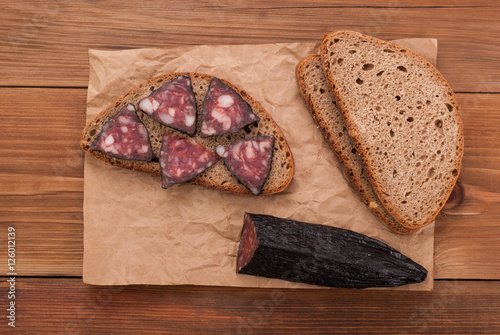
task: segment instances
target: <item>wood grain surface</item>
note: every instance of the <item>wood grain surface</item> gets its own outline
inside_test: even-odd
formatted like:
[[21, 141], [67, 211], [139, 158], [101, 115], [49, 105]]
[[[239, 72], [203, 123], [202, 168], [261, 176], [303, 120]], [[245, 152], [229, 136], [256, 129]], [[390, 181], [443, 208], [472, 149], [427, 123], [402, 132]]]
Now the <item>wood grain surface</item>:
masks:
[[[17, 226], [21, 242], [25, 246], [19, 250], [19, 273], [30, 276], [37, 275], [49, 276], [54, 275], [81, 276], [83, 251], [82, 205], [83, 199], [83, 154], [78, 145], [81, 131], [84, 125], [86, 89], [0, 88], [0, 99], [7, 102], [6, 109], [0, 111], [0, 121], [3, 126], [0, 138], [0, 209], [3, 223]], [[435, 263], [436, 278], [483, 279], [500, 279], [500, 258], [495, 256], [500, 254], [500, 244], [490, 237], [500, 236], [500, 191], [500, 138], [497, 128], [499, 116], [500, 94], [456, 94], [463, 114], [465, 128], [466, 148], [459, 182], [464, 188], [464, 198], [459, 206], [445, 209], [436, 221]], [[7, 255], [0, 252], [0, 264], [5, 263]], [[57, 262], [46, 256], [57, 251]], [[19, 102], [17, 97], [25, 97]]]
[[169, 6], [171, 2], [145, 1], [141, 6], [129, 1], [81, 2], [53, 1], [9, 3], [5, 7], [0, 28], [4, 32], [0, 46], [0, 74], [0, 85], [23, 86], [86, 86], [88, 82], [88, 48], [114, 49], [203, 44], [241, 44], [310, 41], [319, 41], [325, 33], [338, 28], [353, 29], [385, 39], [393, 39], [413, 37], [429, 37], [439, 39], [439, 55], [438, 62], [440, 69], [456, 92], [500, 92], [500, 67], [491, 66], [491, 62], [500, 52], [500, 29], [498, 22], [500, 10], [489, 2], [480, 2], [476, 5], [467, 7], [422, 7], [409, 1], [399, 7], [394, 7], [399, 1], [389, 1], [389, 7], [350, 7], [346, 1], [326, 5], [326, 2], [298, 3], [271, 5], [263, 1], [256, 2], [235, 1], [235, 7], [228, 1], [220, 1], [200, 3], [193, 1]]
[[[0, 0], [3, 15], [0, 26], [0, 236], [5, 236], [8, 227], [16, 227], [16, 284], [17, 330], [21, 333], [95, 334], [100, 333], [216, 333], [220, 334], [295, 333], [381, 334], [500, 334], [500, 256], [500, 133], [498, 129], [500, 116], [500, 5], [493, 1], [397, 0], [384, 2], [362, 1], [246, 1], [240, 0], [192, 1], [74, 1], [62, 0], [9, 2]], [[79, 147], [80, 134], [84, 126], [88, 77], [88, 48], [118, 49], [206, 44], [227, 44], [319, 41], [325, 33], [338, 28], [352, 29], [386, 39], [429, 37], [439, 39], [438, 67], [455, 90], [464, 121], [465, 153], [458, 188], [436, 220], [435, 241], [435, 290], [431, 292], [411, 292], [364, 290], [278, 290], [180, 286], [95, 287], [82, 284], [83, 234], [83, 154]], [[9, 305], [6, 265], [0, 272], [0, 306], [3, 311]], [[3, 312], [0, 333], [11, 333]], [[0, 265], [7, 264], [7, 251], [0, 253]], [[0, 250], [7, 250], [6, 238], [0, 239]]]
[[[330, 290], [297, 290], [175, 286], [165, 286], [95, 287], [82, 284], [79, 279], [61, 279], [27, 278], [20, 279], [16, 284], [20, 293], [16, 303], [20, 316], [16, 328], [32, 334], [53, 333], [57, 324], [57, 334], [96, 334], [115, 333], [138, 334], [160, 333], [165, 334], [383, 334], [493, 334], [500, 332], [500, 282], [488, 282], [437, 281], [434, 292], [399, 292], [391, 291], [334, 289]], [[7, 283], [1, 282], [0, 288], [2, 292], [6, 289]], [[0, 305], [5, 306], [3, 294], [0, 298]]]

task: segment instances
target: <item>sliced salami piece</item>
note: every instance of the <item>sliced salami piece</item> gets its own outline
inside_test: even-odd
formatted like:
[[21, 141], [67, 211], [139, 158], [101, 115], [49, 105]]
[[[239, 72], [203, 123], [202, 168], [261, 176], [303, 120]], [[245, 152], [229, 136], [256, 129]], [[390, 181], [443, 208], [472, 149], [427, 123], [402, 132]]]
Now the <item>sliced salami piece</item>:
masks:
[[271, 168], [274, 145], [274, 136], [257, 136], [246, 139], [238, 139], [234, 141], [228, 146], [216, 146], [216, 153], [223, 158], [226, 165], [233, 175], [255, 195], [259, 195], [265, 182], [267, 179]]
[[245, 213], [236, 265], [236, 273], [245, 274], [325, 286], [346, 288], [393, 287], [422, 282], [427, 278], [427, 270], [420, 265], [391, 247], [377, 240], [353, 231], [324, 225], [307, 223], [264, 215]]
[[103, 128], [90, 147], [90, 149], [100, 151], [109, 156], [116, 158], [133, 160], [152, 161], [153, 155], [148, 133], [146, 128], [139, 119], [135, 112], [135, 108], [133, 104], [129, 104], [124, 107], [104, 124]]
[[236, 92], [231, 88], [223, 83], [217, 78], [213, 78], [210, 82], [209, 88], [203, 102], [202, 112], [201, 137], [205, 137], [219, 135], [236, 132], [245, 126], [260, 120], [258, 116], [253, 112], [249, 104]]
[[141, 100], [138, 104], [138, 108], [151, 116], [157, 121], [163, 124], [192, 136], [195, 132], [196, 128], [196, 102], [191, 83], [190, 75], [186, 74], [178, 77], [166, 83], [156, 90], [151, 93], [148, 97]]
[[162, 175], [162, 187], [165, 189], [175, 184], [186, 182], [200, 174], [215, 163], [218, 159], [217, 155], [201, 144], [193, 142], [193, 140], [172, 135], [166, 133], [163, 138], [159, 159]]

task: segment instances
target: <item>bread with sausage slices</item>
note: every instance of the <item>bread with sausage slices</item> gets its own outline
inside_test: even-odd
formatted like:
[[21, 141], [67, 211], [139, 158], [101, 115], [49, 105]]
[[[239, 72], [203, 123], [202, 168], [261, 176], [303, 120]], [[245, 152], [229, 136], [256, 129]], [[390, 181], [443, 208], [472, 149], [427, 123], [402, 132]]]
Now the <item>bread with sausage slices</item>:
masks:
[[[294, 172], [294, 162], [290, 148], [281, 129], [263, 107], [243, 90], [222, 79], [219, 79], [241, 96], [259, 118], [258, 122], [246, 126], [237, 132], [218, 136], [200, 138], [200, 121], [203, 102], [213, 76], [197, 73], [189, 73], [197, 107], [197, 129], [192, 139], [213, 151], [219, 145], [227, 145], [237, 139], [258, 136], [274, 135], [275, 141], [271, 170], [262, 190], [263, 195], [276, 193], [284, 190], [291, 182]], [[149, 115], [139, 110], [136, 113], [148, 132], [153, 154], [152, 161], [131, 160], [114, 158], [100, 151], [91, 149], [92, 144], [108, 120], [129, 103], [136, 105], [143, 99], [166, 83], [185, 73], [173, 73], [155, 77], [137, 86], [111, 104], [86, 125], [83, 131], [80, 145], [84, 152], [90, 156], [104, 163], [119, 167], [160, 176], [161, 172], [159, 158], [163, 135], [168, 133], [183, 137], [191, 137], [183, 133], [158, 122]], [[189, 181], [190, 183], [234, 194], [249, 195], [253, 194], [244, 185], [237, 180], [225, 166], [224, 161], [220, 160], [205, 171]]]

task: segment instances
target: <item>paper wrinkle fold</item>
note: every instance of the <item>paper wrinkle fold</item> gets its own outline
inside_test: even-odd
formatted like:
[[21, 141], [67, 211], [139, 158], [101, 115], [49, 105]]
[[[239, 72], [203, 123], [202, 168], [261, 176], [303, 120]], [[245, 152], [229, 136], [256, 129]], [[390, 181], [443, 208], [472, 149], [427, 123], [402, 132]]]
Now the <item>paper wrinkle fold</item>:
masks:
[[[273, 44], [196, 46], [113, 51], [89, 50], [90, 73], [86, 115], [88, 121], [135, 86], [157, 75], [176, 72], [200, 72], [226, 79], [248, 93], [265, 108], [281, 128], [292, 150], [296, 167], [294, 178], [288, 188], [279, 194], [258, 197], [231, 195], [193, 185], [176, 185], [164, 191], [159, 177], [108, 166], [89, 157], [85, 157], [84, 198], [84, 261], [83, 278], [86, 283], [101, 285], [155, 284], [164, 285], [211, 285], [257, 287], [309, 288], [313, 286], [245, 275], [236, 275], [235, 270], [236, 257], [244, 212], [250, 212], [351, 229], [383, 241], [424, 266], [430, 273], [425, 283], [397, 288], [405, 290], [433, 290], [433, 262], [434, 222], [413, 236], [400, 236], [393, 233], [374, 217], [350, 185], [336, 157], [329, 148], [309, 113], [299, 91], [295, 76], [295, 66], [305, 56], [318, 50], [319, 43], [277, 43]], [[429, 39], [397, 41], [430, 58], [435, 64], [437, 44]]]

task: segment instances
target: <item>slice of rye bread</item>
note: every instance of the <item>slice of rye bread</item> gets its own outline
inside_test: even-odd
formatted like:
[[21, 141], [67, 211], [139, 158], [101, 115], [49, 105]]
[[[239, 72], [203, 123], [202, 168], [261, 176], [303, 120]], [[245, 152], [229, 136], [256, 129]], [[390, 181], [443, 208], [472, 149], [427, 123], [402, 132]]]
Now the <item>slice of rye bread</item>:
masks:
[[322, 67], [321, 58], [319, 55], [309, 55], [298, 63], [296, 69], [296, 74], [300, 90], [304, 98], [308, 105], [311, 115], [317, 124], [327, 143], [336, 154], [351, 182], [363, 201], [378, 219], [386, 225], [392, 230], [400, 234], [405, 235], [412, 234], [419, 229], [410, 229], [403, 226], [396, 221], [383, 207], [373, 189], [363, 168], [361, 160], [353, 144], [343, 120], [340, 112], [332, 95]]
[[388, 212], [402, 225], [412, 229], [422, 227], [431, 222], [443, 207], [455, 184], [459, 174], [464, 148], [462, 119], [453, 93], [447, 82], [434, 66], [412, 51], [394, 44], [352, 31], [335, 31], [325, 36], [321, 45], [322, 64], [330, 87], [356, 149], [362, 158], [363, 164], [375, 192]]
[[[260, 120], [257, 124], [248, 125], [236, 133], [205, 138], [199, 137], [200, 129], [201, 107], [209, 86], [210, 81], [213, 77], [209, 75], [196, 73], [189, 73], [197, 104], [197, 130], [193, 138], [213, 151], [217, 145], [227, 145], [238, 138], [266, 135], [275, 135], [275, 143], [271, 170], [262, 190], [263, 195], [276, 193], [284, 190], [291, 182], [294, 172], [294, 163], [291, 151], [283, 133], [279, 127], [263, 107], [245, 92], [226, 81], [221, 79], [223, 83], [235, 90], [251, 107], [253, 112], [259, 116]], [[143, 112], [139, 110], [137, 114], [148, 130], [154, 156], [153, 161], [148, 162], [144, 161], [117, 159], [106, 155], [101, 152], [89, 149], [91, 144], [97, 136], [108, 119], [114, 115], [127, 103], [137, 104], [140, 100], [167, 82], [185, 73], [173, 73], [155, 77], [137, 86], [97, 115], [93, 120], [88, 123], [82, 133], [81, 146], [85, 153], [105, 163], [124, 168], [161, 176], [161, 170], [158, 161], [163, 136], [165, 132], [188, 138], [189, 136], [159, 123]], [[201, 174], [189, 181], [190, 183], [234, 194], [247, 195], [253, 194], [235, 178], [225, 166], [222, 160], [218, 162]]]

